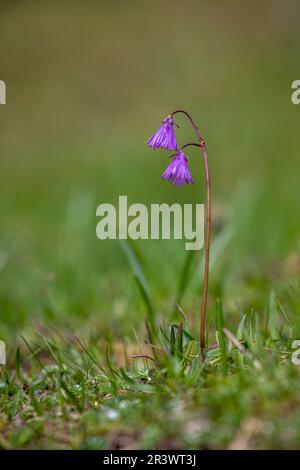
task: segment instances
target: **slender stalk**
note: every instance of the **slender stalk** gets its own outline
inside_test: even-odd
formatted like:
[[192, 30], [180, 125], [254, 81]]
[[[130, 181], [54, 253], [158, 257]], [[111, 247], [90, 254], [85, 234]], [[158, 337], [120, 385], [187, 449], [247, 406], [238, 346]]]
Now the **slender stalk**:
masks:
[[178, 109], [171, 114], [173, 116], [178, 113], [183, 113], [189, 120], [196, 134], [200, 144], [187, 144], [182, 148], [192, 145], [201, 147], [203, 155], [205, 171], [206, 189], [206, 200], [205, 223], [205, 255], [204, 278], [201, 309], [200, 338], [200, 348], [202, 357], [204, 357], [205, 348], [206, 318], [206, 311], [208, 290], [209, 278], [209, 260], [210, 254], [211, 232], [211, 193], [210, 178], [208, 160], [206, 145], [200, 132], [198, 127], [188, 112], [184, 110]]

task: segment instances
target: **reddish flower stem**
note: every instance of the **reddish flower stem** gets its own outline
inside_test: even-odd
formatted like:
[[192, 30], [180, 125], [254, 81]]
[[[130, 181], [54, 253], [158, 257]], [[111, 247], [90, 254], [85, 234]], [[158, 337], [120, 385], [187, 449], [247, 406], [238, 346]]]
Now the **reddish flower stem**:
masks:
[[198, 127], [188, 112], [184, 110], [179, 109], [170, 114], [173, 116], [178, 113], [183, 113], [189, 120], [196, 134], [200, 144], [187, 144], [181, 148], [183, 148], [192, 145], [197, 146], [202, 148], [205, 169], [206, 191], [206, 200], [205, 223], [206, 228], [205, 231], [205, 255], [204, 278], [201, 309], [200, 338], [200, 348], [203, 359], [205, 354], [206, 332], [206, 311], [208, 290], [209, 278], [209, 260], [210, 254], [211, 232], [211, 195], [210, 178], [208, 160], [206, 145], [203, 139]]

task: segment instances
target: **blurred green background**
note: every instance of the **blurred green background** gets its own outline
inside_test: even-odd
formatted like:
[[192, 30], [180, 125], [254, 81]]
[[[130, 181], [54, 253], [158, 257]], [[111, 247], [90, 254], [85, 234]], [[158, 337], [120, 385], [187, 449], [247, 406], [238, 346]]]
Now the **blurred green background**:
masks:
[[[214, 248], [209, 306], [213, 309], [215, 295], [223, 294], [226, 317], [238, 321], [237, 303], [244, 310], [254, 308], [263, 313], [271, 287], [281, 292], [298, 283], [300, 268], [298, 252], [300, 239], [299, 198], [299, 127], [300, 107], [291, 104], [291, 82], [299, 78], [299, 3], [295, 1], [151, 1], [108, 1], [1, 2], [0, 27], [0, 78], [7, 84], [7, 105], [0, 105], [0, 212], [0, 337], [5, 340], [47, 324], [102, 336], [111, 332], [130, 335], [142, 322], [144, 310], [127, 261], [117, 241], [96, 240], [96, 207], [103, 202], [117, 203], [119, 195], [128, 195], [128, 203], [183, 202], [204, 202], [203, 165], [195, 149], [190, 151], [190, 164], [196, 184], [180, 190], [160, 179], [168, 161], [166, 152], [147, 149], [146, 142], [164, 116], [180, 106], [189, 110], [201, 129], [208, 146], [213, 190]], [[159, 317], [171, 318], [181, 271], [186, 255], [183, 242], [145, 241], [135, 243]], [[204, 255], [195, 252], [195, 269], [181, 303], [183, 308], [195, 321], [200, 302], [201, 280], [197, 261]], [[179, 142], [194, 140], [193, 133], [183, 118], [177, 117]]]

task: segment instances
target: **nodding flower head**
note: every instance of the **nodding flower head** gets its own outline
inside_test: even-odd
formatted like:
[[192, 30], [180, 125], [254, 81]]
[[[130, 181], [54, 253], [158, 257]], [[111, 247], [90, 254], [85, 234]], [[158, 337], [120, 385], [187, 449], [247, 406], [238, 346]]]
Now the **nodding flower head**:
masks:
[[193, 179], [190, 172], [187, 161], [189, 160], [181, 148], [176, 154], [169, 165], [166, 169], [162, 176], [162, 179], [166, 179], [177, 186], [181, 187], [185, 184], [193, 183]]
[[147, 142], [148, 146], [154, 149], [163, 148], [169, 151], [172, 150], [177, 150], [177, 144], [174, 129], [174, 124], [171, 114], [168, 117], [162, 120], [162, 125], [155, 133]]

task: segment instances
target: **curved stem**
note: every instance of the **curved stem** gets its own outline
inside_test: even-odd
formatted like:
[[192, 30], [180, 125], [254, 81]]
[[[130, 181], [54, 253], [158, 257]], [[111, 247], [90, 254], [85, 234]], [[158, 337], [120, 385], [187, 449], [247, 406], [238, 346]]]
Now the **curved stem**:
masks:
[[[202, 144], [194, 143], [188, 143], [180, 147], [181, 151], [182, 150], [187, 147], [191, 146], [200, 147], [202, 148]], [[175, 153], [167, 157], [170, 158], [174, 158], [172, 157], [176, 156], [177, 153]]]
[[202, 148], [202, 144], [198, 143], [200, 144], [196, 143], [192, 142], [193, 143], [188, 143], [182, 146], [181, 149], [183, 149], [190, 146], [193, 146]]
[[201, 144], [203, 141], [203, 139], [198, 127], [194, 121], [191, 116], [187, 111], [180, 109], [179, 109], [171, 113], [172, 118], [175, 114], [180, 113], [185, 114], [185, 115], [190, 121]]
[[206, 191], [206, 200], [205, 223], [206, 228], [205, 233], [205, 256], [204, 277], [203, 292], [202, 297], [201, 312], [200, 335], [200, 348], [202, 357], [204, 357], [205, 348], [206, 318], [206, 311], [208, 290], [209, 278], [209, 260], [210, 254], [211, 232], [211, 197], [210, 178], [208, 160], [206, 145], [203, 139], [198, 127], [188, 112], [184, 110], [179, 109], [170, 114], [173, 116], [178, 113], [183, 113], [189, 120], [195, 132], [200, 143], [198, 144], [187, 144], [181, 148], [183, 148], [191, 145], [201, 147], [202, 149], [205, 169]]

